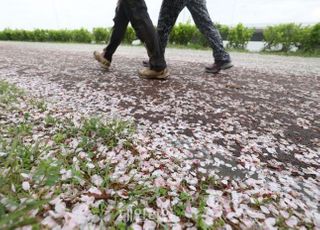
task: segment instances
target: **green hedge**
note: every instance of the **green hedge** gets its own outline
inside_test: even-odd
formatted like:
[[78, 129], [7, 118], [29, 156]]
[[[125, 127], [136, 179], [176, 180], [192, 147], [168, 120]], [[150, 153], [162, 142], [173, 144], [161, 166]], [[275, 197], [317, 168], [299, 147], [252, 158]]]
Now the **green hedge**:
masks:
[[137, 39], [136, 33], [135, 32], [133, 28], [132, 27], [128, 27], [124, 38], [123, 42], [127, 44], [132, 44], [133, 41]]
[[[84, 29], [76, 30], [50, 30], [36, 29], [32, 31], [20, 30], [16, 30], [6, 29], [0, 32], [0, 40], [17, 41], [26, 41], [49, 42], [79, 42], [88, 43], [92, 42], [101, 43], [105, 42], [109, 40], [111, 35], [112, 29], [99, 27], [93, 29], [92, 32]], [[181, 23], [174, 27], [170, 35], [169, 42], [173, 44], [182, 45], [197, 45], [201, 47], [208, 47], [208, 42], [204, 35], [201, 34], [197, 28], [197, 27], [189, 23], [183, 24]], [[130, 44], [137, 39], [136, 33], [132, 27], [128, 27], [124, 38], [123, 43]], [[226, 39], [228, 35], [229, 27], [218, 24], [216, 26], [218, 27], [221, 33], [223, 38]]]
[[25, 41], [32, 41], [33, 39], [33, 32], [24, 30], [16, 30], [6, 29], [0, 32], [0, 39], [3, 40], [8, 40]]
[[92, 33], [85, 29], [71, 30], [47, 30], [37, 29], [32, 31], [22, 30], [16, 30], [6, 29], [0, 32], [0, 40], [15, 41], [26, 41], [49, 42], [70, 42], [89, 43], [93, 40]]
[[284, 52], [288, 52], [295, 48], [295, 49], [306, 52], [315, 51], [320, 49], [320, 23], [313, 26], [303, 27], [299, 25], [292, 23], [287, 24], [282, 24], [274, 26], [270, 26], [265, 29], [264, 32], [265, 50], [280, 50]]
[[307, 30], [307, 35], [303, 40], [303, 45], [302, 47], [303, 49], [311, 51], [312, 50], [320, 50], [320, 23], [317, 23], [317, 24], [311, 27]]
[[[313, 26], [303, 27], [299, 25], [291, 23], [267, 27], [263, 32], [266, 51], [275, 50], [280, 50], [286, 52], [290, 51], [294, 48], [303, 52], [308, 52], [319, 51], [320, 47], [320, 23]], [[98, 27], [100, 28], [94, 28], [91, 32], [85, 29], [71, 30], [50, 30], [36, 29], [32, 31], [24, 30], [19, 30], [5, 29], [0, 32], [0, 40], [19, 41], [55, 42], [70, 42], [89, 43], [94, 42], [99, 43], [108, 41], [111, 34], [111, 29]], [[172, 44], [187, 46], [190, 45], [200, 47], [208, 47], [209, 45], [207, 40], [204, 35], [202, 35], [195, 25], [188, 23], [183, 24], [181, 23], [174, 27], [168, 41]], [[255, 29], [246, 28], [242, 23], [234, 27], [230, 27], [219, 24], [214, 24], [219, 30], [223, 39], [229, 41], [228, 47], [239, 49], [246, 49], [248, 43], [251, 39]], [[137, 38], [134, 30], [132, 27], [128, 27], [123, 42], [127, 44], [131, 44]]]
[[92, 33], [85, 29], [79, 29], [81, 30], [76, 30], [72, 31], [72, 41], [82, 43], [91, 43], [93, 39]]
[[99, 28], [94, 28], [93, 31], [93, 38], [96, 43], [107, 42], [109, 40], [111, 33], [110, 29], [105, 28], [101, 28], [101, 27]]
[[[203, 47], [208, 47], [209, 45], [207, 39], [199, 30], [196, 26], [190, 23], [182, 24], [184, 23], [180, 23], [174, 27], [171, 33], [169, 38], [169, 42], [172, 44], [183, 45], [197, 45]], [[229, 32], [229, 27], [224, 25], [219, 24], [215, 24], [215, 25], [219, 30], [223, 39], [226, 40], [228, 36]]]
[[47, 41], [54, 42], [71, 42], [73, 38], [73, 31], [63, 30], [48, 30], [47, 33], [48, 34]]
[[230, 29], [228, 35], [228, 42], [229, 40], [228, 46], [229, 48], [240, 49], [245, 50], [249, 41], [250, 41], [253, 35], [254, 31], [254, 29], [251, 29], [246, 27], [242, 24], [238, 24], [237, 26]]
[[194, 37], [196, 30], [195, 26], [194, 25], [188, 23], [186, 24], [183, 24], [181, 23], [176, 26], [173, 29], [170, 35], [169, 40], [171, 43], [179, 45], [187, 45], [191, 43], [193, 43]]

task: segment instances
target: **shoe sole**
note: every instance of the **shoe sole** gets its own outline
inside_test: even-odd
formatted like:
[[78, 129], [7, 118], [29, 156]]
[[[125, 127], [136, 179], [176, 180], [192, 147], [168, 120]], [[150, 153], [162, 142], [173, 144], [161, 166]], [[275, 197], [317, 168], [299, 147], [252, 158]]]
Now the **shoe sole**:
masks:
[[101, 67], [106, 70], [109, 70], [110, 67], [99, 62], [100, 66]]
[[228, 63], [224, 65], [221, 67], [221, 70], [224, 70], [229, 69], [233, 67], [233, 64], [232, 63]]
[[148, 76], [144, 76], [139, 73], [139, 77], [143, 79], [156, 80], [166, 80], [170, 75], [169, 71], [165, 71], [164, 73], [158, 76], [154, 76], [150, 77]]
[[207, 73], [217, 74], [218, 73], [222, 70], [226, 70], [232, 68], [234, 65], [232, 63], [228, 63], [222, 66], [221, 67], [219, 70], [213, 71], [209, 69], [206, 68], [205, 71]]

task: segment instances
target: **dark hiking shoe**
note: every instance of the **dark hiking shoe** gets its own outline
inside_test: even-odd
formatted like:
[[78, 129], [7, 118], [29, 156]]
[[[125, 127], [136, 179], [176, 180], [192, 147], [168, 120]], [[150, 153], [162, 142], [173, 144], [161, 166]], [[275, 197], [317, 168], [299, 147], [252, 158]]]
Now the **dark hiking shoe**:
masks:
[[104, 56], [104, 53], [101, 53], [97, 51], [96, 52], [95, 50], [94, 55], [95, 60], [97, 60], [101, 66], [103, 68], [107, 70], [110, 68], [111, 62], [107, 60]]
[[142, 63], [144, 67], [150, 67], [150, 65], [149, 61], [144, 60]]
[[146, 68], [144, 69], [139, 71], [139, 76], [144, 79], [156, 79], [163, 80], [168, 78], [169, 76], [169, 72], [167, 68], [161, 71], [159, 71], [151, 70], [150, 68]]
[[205, 71], [208, 73], [211, 73], [216, 74], [220, 72], [221, 70], [225, 70], [233, 67], [233, 65], [231, 61], [219, 61], [221, 62], [216, 62], [213, 64], [209, 66], [205, 67]]

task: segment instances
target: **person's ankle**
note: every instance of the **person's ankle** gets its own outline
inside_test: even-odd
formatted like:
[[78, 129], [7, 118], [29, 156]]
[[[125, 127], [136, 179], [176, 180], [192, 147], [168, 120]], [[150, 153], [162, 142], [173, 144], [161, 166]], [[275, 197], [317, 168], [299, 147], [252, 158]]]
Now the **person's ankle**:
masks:
[[220, 64], [231, 63], [231, 59], [226, 59], [224, 60], [215, 60], [215, 62], [213, 63]]
[[112, 61], [112, 57], [111, 57], [105, 53], [105, 50], [102, 54], [103, 57], [111, 63]]

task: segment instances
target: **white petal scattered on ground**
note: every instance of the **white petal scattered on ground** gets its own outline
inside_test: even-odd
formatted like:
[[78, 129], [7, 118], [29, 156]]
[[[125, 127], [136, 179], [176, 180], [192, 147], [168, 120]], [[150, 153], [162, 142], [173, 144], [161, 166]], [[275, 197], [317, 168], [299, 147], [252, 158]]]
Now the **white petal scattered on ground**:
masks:
[[134, 224], [130, 227], [134, 230], [143, 230], [143, 229], [140, 225], [136, 224]]
[[102, 177], [98, 175], [93, 175], [91, 178], [91, 182], [98, 187], [100, 187], [102, 185], [103, 181]]
[[28, 191], [30, 190], [30, 186], [29, 182], [26, 181], [22, 183], [22, 186], [23, 190]]
[[182, 228], [180, 224], [175, 224], [172, 226], [172, 230], [182, 230]]
[[118, 193], [117, 193], [120, 197], [124, 199], [128, 199], [129, 198], [128, 193], [127, 191], [123, 189], [123, 190], [118, 191]]
[[11, 191], [15, 193], [16, 193], [16, 188], [14, 184], [11, 184]]
[[217, 206], [216, 197], [215, 195], [210, 195], [207, 200], [207, 205], [212, 208], [215, 208]]
[[25, 173], [24, 173], [19, 174], [25, 179], [30, 179], [30, 175]]
[[75, 229], [81, 224], [81, 220], [79, 221], [78, 222], [79, 218], [83, 218], [83, 216], [77, 216], [70, 213], [66, 213], [64, 217], [64, 222], [65, 222], [63, 226], [62, 230]]
[[95, 165], [91, 163], [87, 163], [87, 165], [86, 166], [90, 169], [94, 169], [95, 167]]
[[46, 218], [41, 221], [41, 225], [42, 224], [45, 226], [49, 227], [51, 229], [57, 228], [58, 227], [58, 223], [50, 216], [47, 216]]
[[170, 200], [164, 198], [158, 197], [160, 198], [157, 198], [156, 202], [158, 207], [161, 209], [167, 210], [169, 208], [170, 204]]
[[266, 207], [264, 206], [260, 206], [260, 208], [263, 213], [268, 215], [269, 213], [270, 215], [270, 210]]
[[297, 218], [298, 217], [292, 216], [287, 220], [286, 219], [286, 224], [291, 228], [295, 228], [297, 225], [299, 221]]
[[180, 218], [172, 213], [171, 212], [167, 212], [168, 218], [171, 223], [178, 223], [180, 220]]
[[298, 118], [297, 121], [297, 125], [305, 129], [308, 129], [311, 125], [310, 121], [309, 121], [306, 119], [302, 118]]
[[70, 170], [61, 170], [60, 173], [62, 174], [62, 178], [60, 179], [64, 180], [67, 180], [71, 178], [72, 178], [72, 171]]
[[264, 214], [250, 209], [248, 209], [246, 210], [248, 215], [254, 219], [262, 219], [262, 220], [266, 218]]
[[320, 229], [320, 213], [316, 213], [316, 212], [312, 215], [314, 215], [314, 219], [313, 217], [314, 221], [315, 227]]
[[148, 230], [152, 230], [156, 229], [156, 225], [157, 226], [155, 222], [154, 221], [146, 220], [145, 220], [143, 225], [143, 229]]
[[157, 177], [154, 182], [155, 186], [158, 187], [164, 187], [166, 185], [166, 181], [160, 176], [161, 177]]
[[267, 218], [264, 223], [265, 223], [266, 227], [267, 230], [274, 230], [279, 229], [275, 226], [276, 224], [276, 219], [274, 218]]
[[102, 193], [98, 188], [94, 187], [91, 188], [87, 191], [92, 194], [101, 195], [102, 195]]
[[283, 217], [287, 219], [287, 217], [288, 219], [290, 215], [287, 211], [281, 210], [280, 213]]
[[60, 201], [55, 204], [55, 212], [59, 215], [63, 216], [65, 214], [66, 210], [66, 204], [60, 200], [58, 200]]

